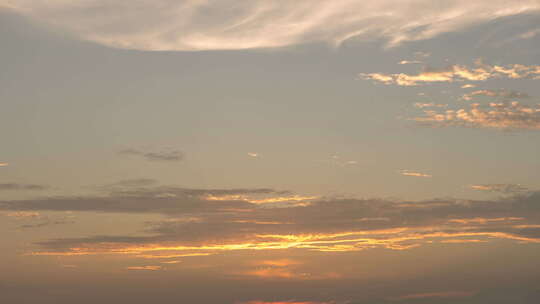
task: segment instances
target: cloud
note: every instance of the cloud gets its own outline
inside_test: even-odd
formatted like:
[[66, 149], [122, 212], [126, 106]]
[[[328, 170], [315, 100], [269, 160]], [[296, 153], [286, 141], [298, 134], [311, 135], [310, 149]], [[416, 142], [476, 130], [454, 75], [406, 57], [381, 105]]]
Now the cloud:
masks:
[[469, 67], [462, 65], [453, 65], [443, 68], [438, 68], [424, 67], [421, 72], [415, 75], [400, 73], [395, 74], [375, 73], [360, 73], [359, 75], [362, 79], [373, 80], [388, 85], [393, 84], [401, 86], [415, 86], [428, 83], [464, 81], [464, 80], [473, 81], [484, 81], [493, 78], [507, 78], [514, 79], [531, 78], [536, 79], [540, 77], [540, 66], [536, 65], [529, 66], [518, 64], [512, 64], [504, 66], [492, 65], [485, 64], [477, 60], [474, 67]]
[[[258, 203], [273, 202], [303, 201], [310, 198], [306, 197], [291, 196], [289, 191], [279, 191], [265, 188], [243, 189], [200, 189], [166, 186], [144, 187], [119, 187], [110, 185], [104, 188], [107, 192], [100, 195], [77, 197], [47, 197], [38, 199], [6, 201], [0, 201], [0, 210], [23, 211], [36, 211], [40, 210], [57, 211], [87, 211], [110, 212], [145, 213], [185, 213], [208, 212], [224, 212], [228, 210], [235, 210], [239, 212], [250, 208]], [[265, 201], [261, 197], [259, 202], [256, 196], [272, 196], [275, 200]], [[245, 197], [253, 197], [253, 203]], [[123, 181], [121, 185], [130, 184]]]
[[444, 298], [444, 299], [451, 298], [461, 298], [474, 296], [475, 292], [463, 291], [444, 291], [442, 292], [433, 292], [425, 293], [411, 294], [398, 297], [394, 298], [390, 298], [393, 300], [398, 300], [398, 301], [402, 300], [421, 299]]
[[36, 212], [26, 212], [22, 211], [20, 212], [13, 212], [3, 213], [2, 215], [19, 219], [32, 218], [36, 218], [40, 217], [40, 213]]
[[9, 163], [5, 162], [0, 162], [0, 167], [5, 167], [9, 165]]
[[[147, 222], [143, 235], [101, 235], [52, 239], [39, 242], [40, 249], [32, 253], [38, 255], [125, 255], [135, 257], [164, 259], [224, 253], [234, 251], [293, 249], [326, 252], [342, 252], [384, 248], [390, 250], [406, 250], [430, 243], [448, 240], [452, 242], [472, 240], [489, 241], [502, 239], [524, 243], [540, 243], [540, 192], [521, 192], [517, 195], [503, 197], [497, 200], [461, 200], [455, 199], [420, 201], [405, 201], [318, 198], [305, 203], [289, 202], [269, 207], [247, 201], [208, 200], [208, 195], [227, 195], [254, 193], [280, 196], [279, 192], [266, 189], [216, 189], [212, 190], [190, 189], [157, 186], [149, 189], [139, 189], [128, 194], [112, 192], [108, 196], [56, 198], [38, 200], [0, 201], [0, 209], [13, 212], [19, 210], [62, 210], [116, 212], [161, 213], [167, 217], [162, 220]], [[162, 195], [166, 193], [177, 195]]]
[[444, 104], [426, 103], [418, 103], [418, 102], [414, 104], [415, 107], [420, 108], [428, 108], [432, 107], [443, 108], [448, 107], [448, 104]]
[[125, 155], [129, 155], [140, 156], [147, 160], [152, 161], [179, 161], [183, 160], [184, 156], [183, 152], [178, 150], [174, 150], [152, 151], [145, 151], [134, 149], [126, 149], [119, 152], [120, 154]]
[[502, 98], [503, 100], [516, 99], [523, 99], [531, 97], [528, 94], [516, 91], [510, 90], [500, 89], [502, 90], [477, 90], [470, 93], [464, 94], [462, 97], [463, 100], [471, 100], [476, 96], [485, 96], [489, 97]]
[[124, 180], [104, 186], [104, 187], [101, 188], [109, 189], [122, 188], [127, 187], [125, 188], [139, 187], [152, 186], [158, 183], [157, 182], [157, 181], [153, 179], [145, 178], [139, 178], [137, 179], [130, 179]]
[[518, 184], [482, 184], [478, 185], [471, 185], [470, 188], [474, 190], [484, 191], [491, 192], [496, 192], [508, 194], [519, 193], [528, 191], [528, 189]]
[[409, 64], [420, 64], [423, 62], [416, 60], [403, 60], [398, 63], [398, 64], [402, 65]]
[[245, 1], [227, 0], [213, 1], [193, 0], [183, 1], [167, 0], [112, 2], [104, 0], [74, 1], [6, 0], [1, 5], [13, 11], [75, 35], [80, 38], [113, 47], [146, 50], [230, 50], [279, 47], [316, 42], [324, 42], [337, 45], [352, 37], [386, 40], [389, 47], [409, 41], [429, 39], [444, 33], [460, 30], [503, 17], [521, 14], [537, 14], [540, 7], [537, 0], [515, 0], [510, 7], [505, 0], [483, 0], [479, 1], [451, 0], [435, 5], [429, 0], [354, 1], [348, 0], [295, 0], [261, 0]]
[[338, 166], [343, 167], [351, 166], [355, 166], [359, 164], [359, 162], [355, 160], [346, 160], [342, 159], [339, 155], [335, 154], [330, 157], [330, 162]]
[[155, 271], [160, 270], [163, 268], [160, 266], [130, 266], [125, 268], [128, 270], [136, 270], [151, 271]]
[[256, 301], [240, 302], [236, 304], [334, 304], [331, 302], [322, 302], [302, 301], [296, 301], [292, 300], [288, 301], [268, 301], [254, 300]]
[[0, 184], [0, 191], [17, 190], [29, 190], [33, 191], [38, 190], [44, 190], [48, 188], [47, 186], [34, 184], [30, 184], [10, 183], [2, 183], [4, 184]]
[[19, 228], [26, 229], [33, 228], [37, 228], [54, 225], [58, 225], [73, 224], [75, 223], [75, 221], [68, 219], [61, 219], [53, 220], [48, 218], [44, 218], [44, 221], [40, 222], [41, 223], [30, 224], [26, 224], [19, 226]]
[[254, 152], [248, 152], [247, 155], [251, 157], [255, 158], [259, 157], [259, 154]]
[[432, 176], [433, 175], [423, 173], [410, 170], [400, 170], [399, 173], [404, 176], [421, 177], [431, 178]]
[[477, 103], [471, 104], [469, 109], [457, 109], [459, 110], [448, 109], [442, 112], [433, 110], [423, 110], [425, 116], [413, 118], [413, 120], [423, 125], [439, 127], [457, 126], [475, 128], [484, 128], [504, 130], [540, 130], [540, 105], [534, 106], [523, 105], [517, 101], [511, 102], [490, 103], [486, 106], [482, 106]]

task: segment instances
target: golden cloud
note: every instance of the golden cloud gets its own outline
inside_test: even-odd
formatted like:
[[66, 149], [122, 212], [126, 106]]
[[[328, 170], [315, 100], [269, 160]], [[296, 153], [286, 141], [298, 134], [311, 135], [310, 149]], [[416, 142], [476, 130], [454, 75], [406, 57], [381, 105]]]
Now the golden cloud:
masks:
[[[475, 67], [469, 67], [462, 65], [452, 65], [442, 69], [425, 68], [419, 73], [415, 75], [400, 73], [395, 74], [373, 73], [360, 73], [359, 76], [364, 79], [372, 80], [389, 85], [394, 84], [401, 86], [416, 86], [422, 84], [440, 82], [451, 82], [468, 80], [469, 81], [484, 81], [493, 78], [508, 78], [512, 79], [531, 78], [536, 78], [540, 77], [540, 66], [536, 65], [529, 66], [518, 64], [512, 64], [505, 66], [483, 64], [480, 60], [476, 60]], [[469, 84], [463, 87], [471, 87]]]

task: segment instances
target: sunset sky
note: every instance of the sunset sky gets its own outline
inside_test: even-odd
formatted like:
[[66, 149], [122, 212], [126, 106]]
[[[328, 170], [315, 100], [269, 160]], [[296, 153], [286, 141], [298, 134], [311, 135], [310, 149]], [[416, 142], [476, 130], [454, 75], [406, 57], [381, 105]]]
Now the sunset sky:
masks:
[[0, 303], [85, 304], [102, 303], [273, 304], [540, 304], [540, 0], [128, 0], [0, 0]]

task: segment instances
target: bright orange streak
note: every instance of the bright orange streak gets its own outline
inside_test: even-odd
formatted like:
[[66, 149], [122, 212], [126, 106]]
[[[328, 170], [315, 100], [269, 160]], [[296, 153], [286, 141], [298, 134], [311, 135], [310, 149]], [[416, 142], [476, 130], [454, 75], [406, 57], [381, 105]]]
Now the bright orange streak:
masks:
[[[170, 246], [159, 244], [150, 244], [143, 246], [130, 246], [111, 248], [104, 247], [90, 248], [71, 248], [66, 252], [33, 252], [32, 255], [52, 255], [65, 256], [111, 254], [138, 255], [144, 257], [146, 253], [165, 251], [178, 251], [180, 255], [198, 254], [202, 251], [206, 254], [242, 250], [264, 250], [303, 249], [326, 252], [339, 252], [356, 251], [380, 247], [395, 250], [405, 250], [419, 246], [428, 239], [441, 238], [482, 237], [500, 239], [507, 239], [531, 243], [540, 243], [540, 239], [523, 237], [501, 232], [455, 232], [451, 233], [439, 232], [429, 232], [438, 229], [437, 227], [424, 227], [413, 230], [409, 228], [399, 228], [383, 230], [347, 232], [332, 234], [282, 235], [257, 235], [258, 240], [244, 243], [222, 244], [212, 244], [196, 246]], [[158, 254], [146, 254], [148, 256], [159, 258]], [[160, 257], [163, 258], [172, 257], [172, 255]]]
[[250, 198], [244, 195], [231, 195], [215, 196], [211, 195], [204, 198], [207, 200], [216, 201], [222, 201], [237, 200], [249, 202], [255, 204], [275, 203], [280, 202], [296, 202], [314, 200], [320, 197], [314, 196], [298, 196], [300, 195], [277, 197], [266, 198], [260, 199]]
[[129, 266], [131, 267], [126, 267], [127, 270], [146, 270], [153, 271], [160, 270], [161, 268], [161, 266]]

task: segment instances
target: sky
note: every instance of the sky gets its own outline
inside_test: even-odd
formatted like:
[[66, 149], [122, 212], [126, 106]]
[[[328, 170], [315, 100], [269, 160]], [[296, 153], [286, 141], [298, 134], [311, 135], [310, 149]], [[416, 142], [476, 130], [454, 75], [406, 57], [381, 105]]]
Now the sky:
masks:
[[468, 304], [539, 303], [540, 297], [540, 0], [435, 0], [251, 0], [156, 0], [118, 1], [94, 0], [0, 0], [0, 303], [85, 303], [304, 304]]

